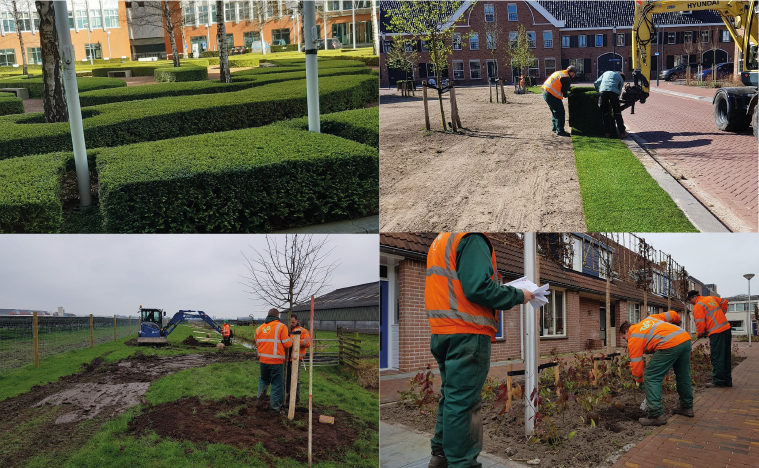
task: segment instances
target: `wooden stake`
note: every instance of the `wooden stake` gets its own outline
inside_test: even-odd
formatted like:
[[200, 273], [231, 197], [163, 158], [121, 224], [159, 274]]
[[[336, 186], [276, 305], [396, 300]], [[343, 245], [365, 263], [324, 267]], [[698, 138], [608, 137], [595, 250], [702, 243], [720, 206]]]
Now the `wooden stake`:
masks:
[[455, 94], [455, 89], [453, 85], [451, 85], [451, 90], [450, 88], [452, 105], [455, 112], [455, 116], [452, 116], [452, 121], [455, 119], [458, 128], [463, 128], [460, 118], [458, 110], [456, 97]]
[[34, 366], [39, 368], [39, 351], [38, 328], [38, 314], [35, 310], [33, 313], [33, 344], [34, 362]]
[[129, 336], [131, 336], [131, 314], [129, 317]]
[[117, 332], [116, 323], [117, 321], [116, 316], [115, 314], [113, 319], [114, 325], [114, 341], [117, 341]]
[[507, 384], [508, 392], [507, 408], [511, 409], [510, 408], [511, 406], [512, 394], [512, 377], [511, 373], [513, 369], [513, 365], [512, 364], [508, 364]]
[[425, 116], [426, 130], [429, 131], [431, 130], [429, 114], [428, 105], [427, 84], [425, 81], [423, 84], [423, 97]]
[[94, 346], [93, 328], [94, 328], [93, 316], [94, 315], [90, 314], [90, 346], [91, 350]]
[[293, 341], [291, 351], [292, 360], [291, 363], [291, 376], [290, 393], [289, 391], [290, 398], [288, 415], [288, 419], [292, 420], [294, 417], [296, 402], [297, 390], [297, 386], [299, 374], [300, 352], [299, 350], [300, 346], [300, 331], [295, 331], [290, 335]]
[[[492, 92], [493, 85], [492, 81], [489, 77], [488, 81], [489, 83], [489, 91], [490, 95], [489, 102], [492, 103], [493, 101], [493, 90]], [[496, 92], [496, 99], [498, 97]]]
[[502, 103], [506, 103], [506, 98], [504, 86], [502, 81], [501, 83], [501, 89], [502, 99]]
[[453, 132], [457, 132], [458, 128], [456, 120], [456, 115], [455, 102], [453, 92], [454, 94], [453, 88], [451, 88], [451, 95], [450, 99], [451, 111], [451, 128]]

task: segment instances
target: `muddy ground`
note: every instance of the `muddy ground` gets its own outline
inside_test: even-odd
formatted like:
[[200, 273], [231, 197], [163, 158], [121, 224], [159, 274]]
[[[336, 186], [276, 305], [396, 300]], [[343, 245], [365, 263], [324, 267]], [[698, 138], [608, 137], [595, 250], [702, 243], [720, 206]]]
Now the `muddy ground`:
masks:
[[144, 402], [143, 396], [152, 382], [177, 371], [222, 362], [233, 362], [252, 359], [249, 354], [224, 352], [173, 356], [147, 356], [138, 350], [134, 355], [115, 363], [107, 363], [100, 357], [83, 366], [81, 371], [43, 386], [35, 385], [29, 392], [0, 401], [0, 440], [9, 432], [24, 431], [25, 445], [16, 447], [8, 446], [0, 447], [0, 466], [9, 468], [22, 465], [24, 461], [41, 452], [64, 455], [85, 444], [98, 430], [103, 423], [139, 403]]
[[[516, 95], [507, 90], [507, 104], [490, 104], [488, 88], [459, 88], [456, 93], [463, 130], [460, 134], [442, 133], [438, 100], [430, 100], [431, 133], [426, 135], [421, 91], [411, 98], [385, 94], [380, 97], [380, 224], [382, 232], [479, 230], [508, 232], [586, 230], [571, 140], [567, 137], [555, 137], [551, 131], [551, 114], [541, 95], [532, 94]], [[446, 97], [443, 104], [450, 121], [450, 104]]]

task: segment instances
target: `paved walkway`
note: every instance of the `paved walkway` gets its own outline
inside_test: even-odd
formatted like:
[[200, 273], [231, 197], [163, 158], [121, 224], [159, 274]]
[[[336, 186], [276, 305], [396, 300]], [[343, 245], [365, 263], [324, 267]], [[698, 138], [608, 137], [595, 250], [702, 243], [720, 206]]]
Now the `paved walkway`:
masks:
[[636, 105], [636, 115], [624, 114], [625, 122], [629, 129], [646, 142], [648, 147], [663, 167], [676, 178], [723, 222], [734, 232], [759, 231], [759, 168], [757, 164], [757, 141], [751, 133], [738, 134], [718, 131], [714, 125], [711, 101], [715, 91], [706, 89], [661, 82], [659, 88], [652, 86], [651, 96], [646, 103]]
[[694, 401], [695, 418], [676, 415], [670, 418], [668, 424], [655, 429], [652, 434], [639, 443], [613, 465], [613, 468], [705, 468], [727, 467], [743, 468], [759, 466], [759, 342], [749, 349], [748, 343], [737, 343], [741, 353], [748, 358], [733, 370], [733, 388], [705, 389]]

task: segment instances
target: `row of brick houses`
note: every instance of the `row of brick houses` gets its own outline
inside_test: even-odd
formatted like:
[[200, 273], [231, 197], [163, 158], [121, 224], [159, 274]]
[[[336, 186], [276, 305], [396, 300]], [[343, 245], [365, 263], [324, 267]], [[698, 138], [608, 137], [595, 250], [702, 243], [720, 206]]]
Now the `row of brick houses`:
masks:
[[[593, 81], [606, 70], [632, 71], [632, 27], [635, 2], [631, 0], [602, 2], [582, 0], [564, 1], [523, 1], [468, 1], [450, 16], [456, 22], [454, 48], [445, 76], [460, 85], [474, 85], [486, 83], [488, 78], [495, 76], [497, 67], [499, 76], [508, 80], [518, 72], [505, 63], [507, 41], [514, 40], [519, 24], [524, 25], [536, 60], [528, 73], [539, 83], [556, 70], [574, 64], [578, 69], [578, 81]], [[735, 44], [716, 11], [694, 11], [679, 13], [674, 12], [654, 15], [653, 20], [657, 28], [657, 35], [653, 40], [652, 53], [659, 53], [658, 60], [652, 60], [652, 72], [670, 68], [683, 63], [700, 63], [704, 66], [737, 60]], [[382, 86], [390, 86], [404, 75], [399, 71], [387, 68], [386, 58], [393, 39], [399, 33], [391, 30], [389, 13], [398, 2], [382, 1], [380, 33], [382, 42], [380, 58]], [[418, 82], [430, 76], [429, 56], [423, 44], [417, 42], [418, 60], [414, 70], [414, 77]], [[486, 30], [494, 23], [501, 31], [499, 40], [494, 45]]]
[[[606, 279], [599, 271], [599, 258], [608, 253], [635, 257], [635, 253], [608, 239], [596, 242], [586, 234], [572, 233], [573, 253], [570, 268], [540, 255], [539, 266], [541, 284], [550, 283], [549, 304], [540, 310], [540, 353], [546, 355], [553, 350], [561, 354], [585, 350], [589, 343], [606, 345]], [[437, 366], [429, 350], [430, 332], [424, 304], [427, 252], [437, 233], [385, 233], [380, 235], [381, 344], [380, 368], [408, 372]], [[656, 270], [653, 285], [646, 298], [648, 310], [644, 310], [644, 292], [629, 282], [620, 280], [616, 271], [610, 286], [611, 308], [611, 346], [621, 346], [623, 342], [617, 332], [618, 325], [627, 320], [635, 324], [649, 314], [667, 311], [667, 278], [663, 271]], [[523, 357], [522, 329], [524, 317], [522, 305], [501, 312], [500, 329], [492, 349], [492, 362]], [[498, 270], [504, 283], [523, 277], [523, 249], [502, 235], [490, 235], [495, 249]], [[695, 333], [695, 323], [690, 314], [677, 299], [672, 298], [669, 307], [684, 315], [683, 327], [691, 333]], [[689, 287], [716, 294], [714, 284], [710, 290], [693, 278], [689, 278]]]

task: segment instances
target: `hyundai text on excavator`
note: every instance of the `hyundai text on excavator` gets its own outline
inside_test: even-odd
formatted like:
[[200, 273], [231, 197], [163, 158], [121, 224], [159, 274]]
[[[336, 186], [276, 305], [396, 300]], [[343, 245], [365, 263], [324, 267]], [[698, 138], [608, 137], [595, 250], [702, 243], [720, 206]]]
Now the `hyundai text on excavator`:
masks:
[[743, 55], [743, 69], [739, 71], [743, 86], [722, 88], [717, 91], [713, 100], [713, 113], [716, 126], [722, 131], [741, 132], [747, 130], [752, 124], [754, 134], [759, 141], [759, 111], [757, 107], [759, 79], [759, 66], [757, 62], [757, 44], [759, 44], [759, 0], [743, 1], [672, 1], [636, 0], [635, 13], [632, 34], [633, 85], [626, 87], [621, 96], [624, 108], [632, 106], [634, 112], [634, 103], [638, 101], [643, 104], [649, 96], [651, 69], [651, 40], [656, 34], [652, 16], [658, 13], [704, 10], [713, 10], [718, 12], [727, 29]]
[[190, 318], [199, 318], [205, 321], [212, 329], [221, 334], [221, 327], [212, 319], [202, 311], [182, 310], [178, 311], [164, 327], [163, 324], [163, 318], [167, 313], [161, 309], [149, 308], [143, 308], [141, 305], [139, 310], [140, 320], [140, 327], [138, 333], [138, 345], [145, 344], [165, 344], [167, 340], [167, 336], [174, 330], [179, 323]]

